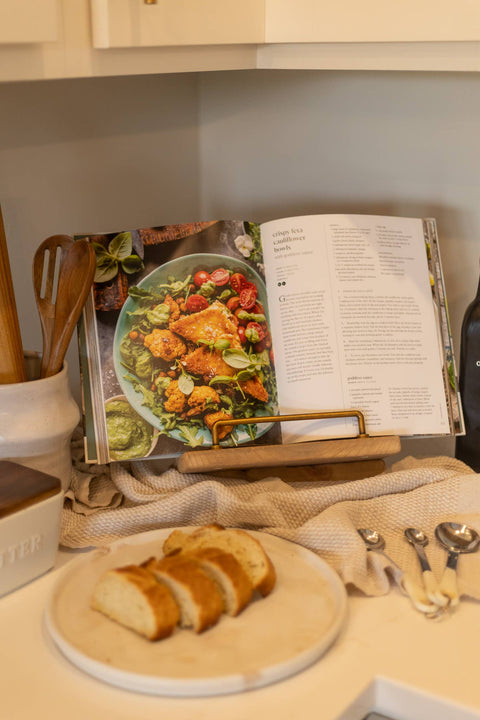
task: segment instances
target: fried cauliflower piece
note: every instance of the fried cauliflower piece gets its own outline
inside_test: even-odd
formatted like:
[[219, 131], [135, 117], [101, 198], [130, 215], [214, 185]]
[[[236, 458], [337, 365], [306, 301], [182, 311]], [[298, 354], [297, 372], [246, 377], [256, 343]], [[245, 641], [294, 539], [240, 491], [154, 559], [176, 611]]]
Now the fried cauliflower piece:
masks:
[[167, 305], [170, 311], [169, 325], [180, 317], [180, 308], [176, 300], [174, 300], [168, 293], [163, 302]]
[[184, 410], [187, 400], [185, 394], [179, 389], [177, 380], [172, 380], [165, 390], [166, 402], [165, 400], [164, 407], [167, 412], [174, 412], [179, 413]]
[[187, 402], [190, 409], [186, 412], [188, 417], [200, 414], [205, 411], [207, 404], [216, 403], [220, 403], [220, 397], [214, 388], [207, 386], [196, 386], [188, 398]]
[[169, 330], [165, 329], [154, 328], [152, 332], [144, 337], [144, 344], [151, 352], [153, 356], [170, 362], [176, 358], [184, 355], [186, 351], [186, 347], [182, 340]]
[[[220, 411], [205, 414], [204, 419], [205, 423], [210, 431], [212, 431], [213, 426], [216, 421], [221, 420], [228, 420], [233, 419], [232, 415], [223, 410], [218, 410]], [[233, 429], [233, 425], [226, 425], [220, 427], [218, 433], [218, 439], [220, 440], [224, 439], [227, 435], [231, 433]]]

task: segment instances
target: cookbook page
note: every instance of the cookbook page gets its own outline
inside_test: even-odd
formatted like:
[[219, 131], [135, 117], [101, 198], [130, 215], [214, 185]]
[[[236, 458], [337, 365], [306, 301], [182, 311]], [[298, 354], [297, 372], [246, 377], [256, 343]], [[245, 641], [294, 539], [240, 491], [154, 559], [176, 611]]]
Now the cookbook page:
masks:
[[248, 424], [224, 425], [219, 436], [220, 444], [227, 448], [255, 441], [261, 443], [279, 442], [279, 428], [261, 419], [276, 414], [276, 390], [273, 364], [270, 355], [270, 337], [261, 245], [258, 225], [246, 221], [226, 220], [151, 227], [85, 236], [93, 245], [98, 262], [92, 296], [85, 307], [80, 335], [80, 355], [83, 389], [86, 458], [88, 462], [128, 461], [133, 459], [176, 457], [188, 449], [212, 446], [212, 429], [215, 422], [248, 418]]
[[[355, 408], [364, 412], [367, 433], [373, 435], [409, 435], [448, 434], [450, 430], [443, 375], [443, 353], [437, 329], [422, 220], [384, 217], [327, 215], [290, 218], [262, 224], [262, 234], [280, 413], [296, 413]], [[282, 423], [283, 442], [290, 442], [357, 435], [358, 429], [356, 420], [334, 420]]]

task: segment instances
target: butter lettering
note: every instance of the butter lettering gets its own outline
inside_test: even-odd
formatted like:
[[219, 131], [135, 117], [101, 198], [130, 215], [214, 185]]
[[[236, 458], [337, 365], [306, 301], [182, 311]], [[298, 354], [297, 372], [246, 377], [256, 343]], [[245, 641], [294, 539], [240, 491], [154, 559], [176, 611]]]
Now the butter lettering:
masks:
[[7, 563], [12, 564], [20, 559], [20, 560], [41, 549], [43, 537], [41, 534], [36, 534], [7, 547], [6, 549], [0, 550], [0, 569], [4, 567]]

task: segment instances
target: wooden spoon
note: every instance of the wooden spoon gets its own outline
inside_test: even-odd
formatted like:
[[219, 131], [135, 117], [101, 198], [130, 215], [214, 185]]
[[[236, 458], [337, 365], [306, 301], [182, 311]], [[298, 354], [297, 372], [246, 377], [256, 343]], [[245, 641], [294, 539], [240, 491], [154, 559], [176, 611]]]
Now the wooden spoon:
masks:
[[69, 248], [62, 260], [60, 268], [56, 301], [54, 325], [49, 356], [45, 371], [44, 377], [48, 377], [57, 373], [61, 370], [71, 337], [93, 283], [96, 265], [96, 258], [94, 248], [85, 240], [78, 240]]
[[7, 245], [2, 216], [0, 208], [0, 346], [1, 350], [0, 357], [0, 384], [23, 382], [27, 380], [22, 344], [10, 267]]
[[59, 269], [67, 252], [74, 244], [73, 238], [67, 235], [54, 235], [44, 240], [38, 248], [34, 256], [33, 267], [33, 281], [36, 300], [41, 323], [43, 340], [43, 354], [41, 370], [41, 377], [44, 377], [50, 354], [55, 318], [56, 303]]

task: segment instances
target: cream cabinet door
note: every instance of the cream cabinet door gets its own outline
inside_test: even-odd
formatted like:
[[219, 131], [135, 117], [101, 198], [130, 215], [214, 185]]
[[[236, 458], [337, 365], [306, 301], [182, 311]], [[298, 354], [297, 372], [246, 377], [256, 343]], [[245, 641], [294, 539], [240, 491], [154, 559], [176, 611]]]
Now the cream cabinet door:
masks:
[[266, 14], [266, 43], [335, 42], [391, 42], [442, 41], [468, 41], [480, 39], [480, 0], [396, 0], [265, 0]]
[[39, 43], [57, 40], [57, 0], [5, 0], [0, 0], [0, 44]]
[[264, 22], [265, 12], [264, 0], [91, 0], [93, 43], [95, 48], [151, 47], [158, 46], [255, 44], [264, 42], [265, 30]]

